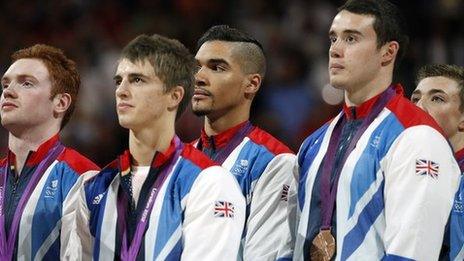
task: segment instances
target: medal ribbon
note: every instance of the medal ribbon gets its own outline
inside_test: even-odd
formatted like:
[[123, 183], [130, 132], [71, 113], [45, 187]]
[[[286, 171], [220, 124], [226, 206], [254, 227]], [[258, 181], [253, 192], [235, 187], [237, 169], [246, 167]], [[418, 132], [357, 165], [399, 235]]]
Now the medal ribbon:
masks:
[[4, 210], [5, 200], [5, 194], [8, 174], [8, 170], [10, 166], [10, 162], [6, 163], [5, 167], [0, 169], [0, 260], [10, 260], [13, 258], [14, 248], [19, 228], [19, 224], [25, 207], [28, 201], [41, 178], [45, 172], [49, 167], [65, 149], [63, 145], [58, 140], [49, 151], [44, 159], [40, 163], [36, 169], [32, 174], [32, 176], [21, 197], [14, 214], [8, 237], [5, 230], [5, 214]]
[[[364, 119], [351, 140], [345, 152], [342, 156], [342, 158], [337, 169], [333, 169], [337, 150], [339, 145], [341, 133], [346, 120], [344, 116], [337, 122], [331, 137], [326, 155], [324, 160], [321, 179], [320, 192], [322, 211], [321, 210], [322, 218], [322, 223], [321, 230], [326, 230], [331, 228], [332, 218], [335, 204], [339, 178], [343, 167], [348, 156], [352, 152], [363, 133], [378, 115], [395, 94], [395, 88], [391, 86], [381, 94], [373, 106], [373, 107], [369, 113]], [[335, 171], [333, 184], [331, 187], [330, 185], [331, 174]]]
[[[464, 170], [464, 156], [461, 156], [461, 158], [457, 157], [456, 156], [456, 160], [461, 171], [462, 173]], [[450, 146], [451, 148], [451, 145]]]
[[[175, 148], [175, 152], [168, 164], [164, 165], [158, 174], [153, 185], [151, 186], [149, 197], [141, 214], [137, 223], [137, 227], [130, 246], [128, 246], [127, 223], [126, 218], [128, 199], [129, 201], [127, 194], [120, 188], [118, 192], [117, 207], [118, 217], [118, 225], [120, 228], [120, 234], [122, 234], [121, 260], [131, 261], [135, 260], [139, 252], [141, 244], [148, 222], [148, 218], [151, 212], [160, 189], [164, 183], [167, 177], [172, 170], [183, 149], [183, 144], [177, 136], [174, 137]], [[151, 166], [149, 173], [151, 173]]]
[[[212, 160], [222, 165], [226, 159], [230, 154], [242, 141], [253, 129], [255, 127], [249, 122], [247, 122], [231, 139], [223, 149], [222, 149], [215, 155], [211, 157]], [[197, 145], [197, 149], [202, 150], [203, 145], [201, 139], [201, 137]]]
[[464, 172], [464, 157], [462, 160], [461, 158], [458, 162], [459, 167], [462, 173], [463, 170]]

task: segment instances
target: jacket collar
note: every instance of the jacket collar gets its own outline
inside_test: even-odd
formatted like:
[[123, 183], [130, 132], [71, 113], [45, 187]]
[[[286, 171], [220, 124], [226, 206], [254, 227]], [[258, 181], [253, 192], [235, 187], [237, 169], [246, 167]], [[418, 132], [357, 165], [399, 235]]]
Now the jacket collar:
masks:
[[218, 148], [224, 147], [242, 128], [246, 126], [249, 121], [245, 121], [216, 135], [212, 136], [208, 136], [203, 128], [200, 139], [201, 144], [203, 148], [209, 148], [213, 147], [217, 149]]
[[[30, 151], [24, 166], [30, 167], [38, 165], [45, 158], [47, 154], [54, 145], [58, 142], [59, 142], [59, 134], [55, 134], [55, 135], [51, 137], [51, 138], [40, 145], [36, 151]], [[8, 152], [8, 161], [10, 164], [14, 163], [16, 159], [16, 155], [10, 150]]]
[[[154, 168], [158, 168], [165, 164], [166, 163], [172, 158], [175, 153], [176, 147], [175, 140], [175, 136], [171, 141], [169, 146], [166, 150], [162, 152], [156, 151], [154, 156], [152, 160], [151, 167]], [[129, 150], [127, 150], [119, 157], [120, 165], [120, 169], [122, 173], [129, 172], [131, 168], [132, 157]]]
[[[362, 103], [361, 105], [348, 107], [346, 103], [343, 104], [343, 111], [346, 116], [348, 120], [353, 120], [366, 117], [372, 109], [374, 105], [383, 92]], [[394, 88], [396, 92], [397, 95], [403, 95], [404, 91], [402, 86], [400, 84], [396, 84], [389, 87], [390, 88]]]

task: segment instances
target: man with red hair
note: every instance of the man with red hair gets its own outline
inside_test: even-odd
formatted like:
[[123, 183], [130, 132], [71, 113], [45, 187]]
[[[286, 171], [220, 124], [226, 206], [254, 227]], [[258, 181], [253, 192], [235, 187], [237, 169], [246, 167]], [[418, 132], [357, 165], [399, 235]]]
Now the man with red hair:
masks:
[[1, 124], [9, 131], [7, 156], [0, 161], [0, 260], [53, 260], [77, 258], [80, 250], [68, 247], [75, 220], [75, 204], [81, 173], [99, 169], [96, 165], [77, 152], [64, 146], [59, 139], [59, 133], [69, 120], [74, 109], [80, 84], [80, 79], [74, 62], [66, 57], [60, 49], [45, 45], [36, 45], [16, 52], [12, 55], [12, 64], [1, 78], [2, 92], [0, 103]]

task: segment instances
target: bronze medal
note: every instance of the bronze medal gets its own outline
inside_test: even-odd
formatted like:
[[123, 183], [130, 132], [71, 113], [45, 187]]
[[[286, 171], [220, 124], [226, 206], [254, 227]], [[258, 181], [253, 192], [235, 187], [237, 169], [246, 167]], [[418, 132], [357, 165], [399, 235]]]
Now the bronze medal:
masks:
[[336, 248], [335, 240], [330, 231], [330, 229], [321, 229], [320, 231], [314, 239], [311, 246], [310, 251], [310, 256], [312, 261], [330, 261], [334, 255], [335, 253], [335, 246]]

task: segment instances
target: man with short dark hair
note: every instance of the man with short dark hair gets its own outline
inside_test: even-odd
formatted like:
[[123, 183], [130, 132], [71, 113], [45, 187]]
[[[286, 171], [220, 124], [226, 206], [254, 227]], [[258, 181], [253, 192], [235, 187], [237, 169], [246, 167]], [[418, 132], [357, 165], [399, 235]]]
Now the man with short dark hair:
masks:
[[[417, 77], [417, 86], [411, 97], [411, 101], [428, 113], [433, 117], [443, 130], [453, 148], [455, 156], [460, 168], [462, 174], [464, 171], [464, 68], [456, 65], [440, 64], [434, 64], [422, 67], [419, 71]], [[454, 204], [451, 212], [450, 223], [445, 234], [444, 243], [443, 254], [447, 256], [446, 260], [464, 260], [464, 220], [463, 216], [464, 212], [463, 206], [464, 186], [464, 180], [461, 180], [460, 186], [455, 198]]]
[[407, 38], [403, 31], [402, 19], [396, 6], [385, 0], [349, 0], [340, 8], [330, 27], [329, 74], [331, 86], [344, 90], [345, 95], [343, 111], [305, 140], [298, 154], [299, 180], [298, 197], [299, 205], [295, 252], [295, 260], [332, 260], [334, 256], [338, 260], [436, 260], [440, 252], [445, 227], [459, 180], [459, 168], [453, 157], [453, 153], [439, 127], [431, 117], [402, 96], [404, 91], [400, 85], [392, 85], [394, 67], [405, 48]]
[[205, 117], [204, 128], [199, 139], [195, 143], [196, 147], [201, 150], [232, 173], [238, 181], [247, 202], [246, 224], [242, 240], [242, 247], [238, 259], [251, 260], [274, 260], [291, 258], [293, 247], [292, 233], [290, 231], [289, 217], [295, 210], [295, 194], [293, 169], [295, 156], [289, 148], [263, 130], [252, 125], [249, 120], [251, 104], [263, 81], [266, 69], [266, 62], [262, 46], [258, 41], [245, 33], [225, 25], [211, 27], [198, 42], [198, 50], [196, 56], [198, 71], [195, 76], [196, 80], [195, 90], [192, 100], [192, 109], [196, 115]]
[[[180, 42], [157, 35], [149, 36], [141, 35], [130, 42], [123, 50], [117, 68], [115, 76], [117, 113], [120, 125], [129, 130], [129, 149], [107, 166], [97, 175], [91, 178], [85, 183], [78, 220], [82, 228], [81, 233], [91, 233], [82, 236], [84, 255], [88, 260], [92, 251], [94, 260], [111, 260], [119, 258], [123, 260], [221, 260], [236, 256], [239, 248], [241, 233], [244, 224], [245, 202], [237, 183], [229, 172], [214, 163], [199, 151], [187, 144], [183, 144], [175, 134], [174, 122], [182, 112], [192, 96], [195, 66], [193, 57]], [[89, 222], [89, 230], [85, 231], [82, 225], [82, 220]], [[88, 245], [93, 241], [93, 246]]]
[[[455, 152], [458, 153], [464, 146], [464, 70], [461, 66], [442, 64], [426, 65], [420, 69], [418, 73], [416, 82], [417, 86], [413, 92], [411, 97], [411, 101], [418, 106], [431, 115], [442, 129], [449, 140]], [[458, 164], [460, 159], [458, 157]]]
[[72, 114], [80, 85], [80, 78], [74, 62], [66, 57], [60, 49], [45, 45], [36, 45], [15, 52], [12, 56], [12, 63], [1, 79], [2, 89], [0, 104], [1, 123], [9, 131], [8, 148], [8, 156], [0, 161], [0, 260], [62, 260], [77, 259], [80, 254], [78, 250], [72, 247], [72, 242], [77, 240], [73, 235], [75, 224], [75, 209], [78, 196], [78, 189], [82, 183], [79, 178], [82, 173], [99, 170], [95, 164], [74, 150], [64, 147], [59, 139], [59, 133], [69, 120]]

